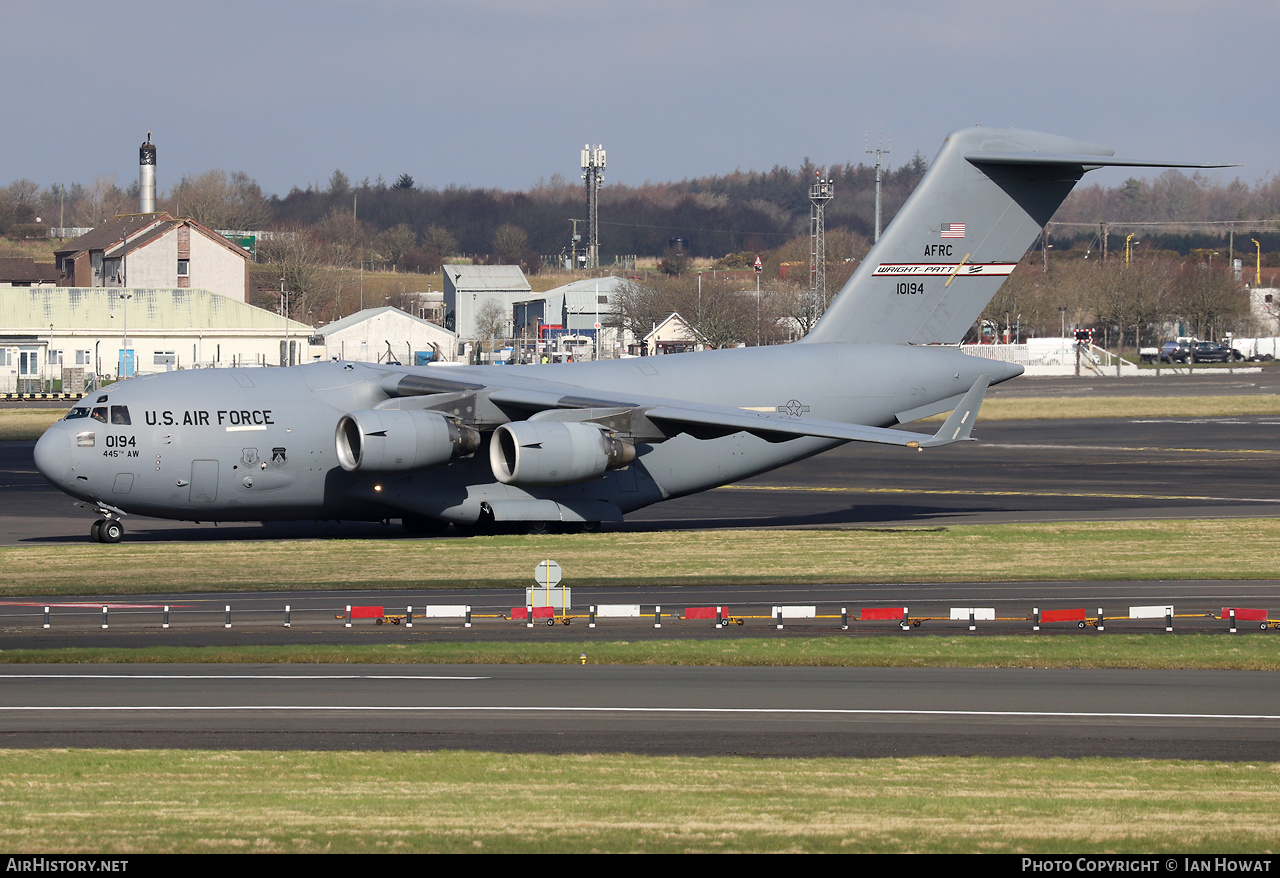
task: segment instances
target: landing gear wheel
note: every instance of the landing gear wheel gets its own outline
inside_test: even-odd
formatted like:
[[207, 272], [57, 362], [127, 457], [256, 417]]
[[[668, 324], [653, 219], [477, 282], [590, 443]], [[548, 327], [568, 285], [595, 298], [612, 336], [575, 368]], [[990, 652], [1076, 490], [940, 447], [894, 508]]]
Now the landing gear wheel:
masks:
[[124, 531], [123, 525], [120, 521], [112, 519], [105, 519], [99, 529], [100, 539], [102, 543], [119, 543], [123, 537]]
[[549, 535], [552, 531], [552, 524], [548, 521], [535, 520], [524, 523], [523, 528], [526, 535]]
[[103, 542], [101, 531], [103, 524], [105, 524], [105, 519], [98, 519], [91, 525], [90, 534], [92, 541], [97, 542]]

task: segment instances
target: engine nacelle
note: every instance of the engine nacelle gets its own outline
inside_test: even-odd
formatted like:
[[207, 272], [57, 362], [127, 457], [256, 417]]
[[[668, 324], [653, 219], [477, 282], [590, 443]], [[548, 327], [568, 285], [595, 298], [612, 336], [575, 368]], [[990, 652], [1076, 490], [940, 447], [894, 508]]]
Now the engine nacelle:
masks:
[[525, 486], [541, 486], [571, 484], [599, 477], [607, 470], [625, 466], [636, 458], [635, 446], [616, 437], [595, 424], [582, 422], [520, 421], [501, 425], [495, 430], [490, 444], [490, 457], [494, 476], [503, 483]]
[[479, 446], [480, 438], [478, 431], [440, 413], [420, 410], [370, 409], [349, 413], [340, 418], [336, 431], [336, 449], [339, 462], [345, 470], [374, 472], [403, 471], [439, 465], [454, 457], [472, 453]]

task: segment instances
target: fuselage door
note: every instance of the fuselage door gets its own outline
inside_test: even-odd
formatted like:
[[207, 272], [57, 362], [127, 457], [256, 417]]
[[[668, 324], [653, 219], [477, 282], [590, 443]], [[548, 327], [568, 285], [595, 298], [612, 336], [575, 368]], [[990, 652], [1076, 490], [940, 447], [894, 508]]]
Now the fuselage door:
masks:
[[218, 460], [193, 460], [192, 467], [189, 500], [193, 502], [214, 502], [217, 496], [219, 464]]

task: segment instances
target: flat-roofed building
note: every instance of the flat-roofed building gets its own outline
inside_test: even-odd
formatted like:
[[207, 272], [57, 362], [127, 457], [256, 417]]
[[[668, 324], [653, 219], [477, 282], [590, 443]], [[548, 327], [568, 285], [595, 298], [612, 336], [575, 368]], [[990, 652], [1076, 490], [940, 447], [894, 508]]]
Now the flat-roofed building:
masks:
[[323, 357], [323, 350], [313, 350], [309, 342], [315, 331], [307, 325], [203, 289], [70, 287], [0, 288], [0, 392], [34, 392], [50, 389], [50, 384], [63, 381], [67, 391], [80, 390], [64, 377], [64, 370], [77, 368], [84, 379], [95, 375], [102, 379], [183, 368], [280, 365], [307, 362]]
[[454, 331], [460, 344], [477, 340], [477, 317], [489, 302], [496, 302], [505, 316], [507, 327], [498, 337], [511, 337], [510, 323], [514, 303], [532, 298], [530, 285], [518, 265], [486, 266], [444, 265], [442, 269], [444, 284], [444, 327]]

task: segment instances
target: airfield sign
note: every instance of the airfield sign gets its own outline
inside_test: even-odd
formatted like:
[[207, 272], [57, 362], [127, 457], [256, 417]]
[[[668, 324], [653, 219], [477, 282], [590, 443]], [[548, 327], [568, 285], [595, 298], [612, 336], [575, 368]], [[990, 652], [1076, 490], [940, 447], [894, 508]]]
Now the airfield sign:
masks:
[[545, 588], [550, 588], [559, 584], [562, 579], [562, 568], [555, 560], [543, 560], [535, 567], [535, 584]]

